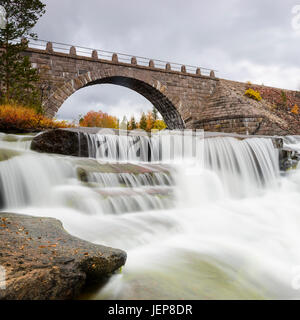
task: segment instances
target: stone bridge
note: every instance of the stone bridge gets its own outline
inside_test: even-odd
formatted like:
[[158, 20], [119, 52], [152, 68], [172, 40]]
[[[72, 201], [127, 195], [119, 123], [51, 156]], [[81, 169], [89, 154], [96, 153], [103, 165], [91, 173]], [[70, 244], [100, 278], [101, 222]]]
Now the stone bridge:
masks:
[[[107, 83], [123, 86], [131, 89], [142, 95], [152, 103], [161, 114], [169, 129], [196, 128], [203, 128], [208, 131], [218, 131], [255, 134], [277, 134], [292, 133], [287, 122], [279, 114], [273, 114], [267, 101], [259, 103], [244, 96], [246, 84], [224, 80], [216, 78], [214, 70], [207, 69], [169, 63], [161, 61], [89, 49], [71, 46], [65, 47], [61, 50], [63, 45], [46, 42], [42, 48], [30, 46], [23, 54], [29, 56], [33, 67], [37, 68], [40, 74], [43, 105], [46, 116], [53, 117], [62, 105], [75, 91], [88, 86]], [[300, 98], [297, 92], [291, 92], [292, 96], [300, 103]]]

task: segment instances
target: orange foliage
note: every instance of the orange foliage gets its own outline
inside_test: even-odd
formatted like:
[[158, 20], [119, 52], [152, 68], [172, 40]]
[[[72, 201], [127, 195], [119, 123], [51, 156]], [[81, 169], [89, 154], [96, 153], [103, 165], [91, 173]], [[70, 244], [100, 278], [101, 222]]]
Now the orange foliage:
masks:
[[154, 125], [155, 119], [154, 121], [153, 115], [151, 111], [150, 110], [147, 114], [146, 119], [147, 126], [146, 127], [146, 131], [150, 132]]
[[117, 118], [101, 111], [96, 112], [94, 111], [90, 111], [81, 119], [80, 120], [79, 124], [83, 127], [95, 127], [110, 128], [117, 129], [118, 127], [118, 122]]
[[297, 104], [295, 104], [291, 110], [292, 113], [295, 114], [299, 114], [299, 108]]
[[20, 131], [24, 130], [28, 131], [32, 130], [33, 131], [45, 129], [63, 128], [72, 127], [74, 126], [69, 124], [65, 121], [57, 121], [36, 113], [34, 109], [18, 106], [6, 104], [7, 105], [0, 105], [0, 131], [4, 131], [13, 130]]

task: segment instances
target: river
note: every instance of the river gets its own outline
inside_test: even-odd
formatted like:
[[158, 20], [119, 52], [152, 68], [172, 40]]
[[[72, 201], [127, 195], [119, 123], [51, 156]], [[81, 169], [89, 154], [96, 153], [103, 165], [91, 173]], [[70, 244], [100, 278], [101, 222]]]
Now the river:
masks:
[[[88, 289], [80, 298], [85, 299], [300, 299], [300, 168], [283, 173], [279, 171], [278, 152], [271, 140], [266, 138], [254, 138], [242, 140], [230, 137], [214, 137], [205, 139], [201, 154], [196, 154], [191, 159], [176, 157], [171, 161], [158, 158], [150, 163], [131, 154], [129, 163], [116, 164], [113, 152], [108, 154], [103, 153], [96, 143], [104, 137], [90, 136], [90, 158], [72, 157], [37, 153], [29, 149], [33, 135], [14, 135], [0, 134], [0, 205], [2, 211], [57, 218], [62, 221], [65, 229], [71, 234], [92, 242], [122, 249], [128, 253], [127, 263], [122, 269], [99, 286]], [[284, 140], [289, 147], [300, 151], [300, 137], [289, 137]], [[113, 138], [109, 138], [111, 152], [115, 143]], [[154, 141], [152, 154], [156, 154], [158, 147]], [[162, 149], [169, 147], [164, 143]]]

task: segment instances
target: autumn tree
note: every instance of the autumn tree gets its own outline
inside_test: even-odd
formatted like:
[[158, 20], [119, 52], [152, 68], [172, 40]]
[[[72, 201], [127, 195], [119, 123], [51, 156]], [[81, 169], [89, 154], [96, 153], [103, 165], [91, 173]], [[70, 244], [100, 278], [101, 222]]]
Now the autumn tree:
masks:
[[36, 69], [32, 68], [29, 58], [21, 54], [28, 46], [28, 41], [20, 40], [27, 36], [36, 38], [36, 34], [31, 31], [36, 24], [38, 20], [45, 12], [45, 5], [39, 0], [0, 0], [0, 4], [5, 10], [5, 25], [3, 29], [0, 29], [0, 48], [2, 48], [0, 56], [0, 86], [1, 92], [0, 97], [2, 102], [9, 102], [14, 101], [26, 105], [30, 105], [39, 108], [40, 102], [39, 93], [36, 84], [38, 81], [38, 74]]
[[81, 127], [93, 127], [110, 128], [117, 129], [118, 127], [118, 119], [115, 117], [102, 112], [103, 111], [94, 112], [96, 111], [90, 111], [84, 116], [80, 119], [79, 123]]
[[153, 117], [153, 112], [149, 111], [147, 114], [146, 119], [147, 122], [146, 131], [149, 131], [149, 133], [152, 129], [155, 122], [154, 118]]
[[299, 108], [297, 104], [295, 104], [291, 110], [292, 113], [298, 115], [299, 113]]
[[151, 129], [162, 130], [163, 130], [167, 128], [167, 126], [165, 122], [163, 120], [157, 119], [154, 123], [153, 128]]

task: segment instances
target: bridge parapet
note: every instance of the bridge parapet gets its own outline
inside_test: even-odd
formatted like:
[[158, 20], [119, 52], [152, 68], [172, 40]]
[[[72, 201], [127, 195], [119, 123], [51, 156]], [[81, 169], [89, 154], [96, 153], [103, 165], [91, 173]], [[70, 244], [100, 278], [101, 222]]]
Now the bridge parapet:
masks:
[[217, 70], [196, 66], [188, 65], [160, 60], [120, 53], [78, 46], [54, 42], [49, 42], [42, 40], [29, 39], [29, 48], [34, 49], [44, 50], [50, 53], [63, 53], [68, 54], [71, 56], [78, 56], [89, 57], [96, 60], [102, 60], [129, 64], [138, 66], [147, 67], [155, 69], [164, 70], [168, 72], [172, 71], [199, 76], [203, 76], [214, 77]]
[[214, 71], [206, 68], [198, 67], [135, 56], [127, 55], [116, 52], [112, 52], [56, 43], [52, 42], [29, 40], [29, 46], [22, 54], [28, 56], [33, 67], [37, 69], [40, 77], [38, 85], [41, 91], [41, 99], [43, 110], [48, 117], [53, 117], [68, 98], [77, 91], [86, 87], [101, 84], [114, 84], [128, 88], [142, 95], [155, 106], [160, 113], [170, 129], [195, 128], [194, 123], [200, 110], [206, 106], [209, 98], [214, 92], [219, 81], [215, 76]]

